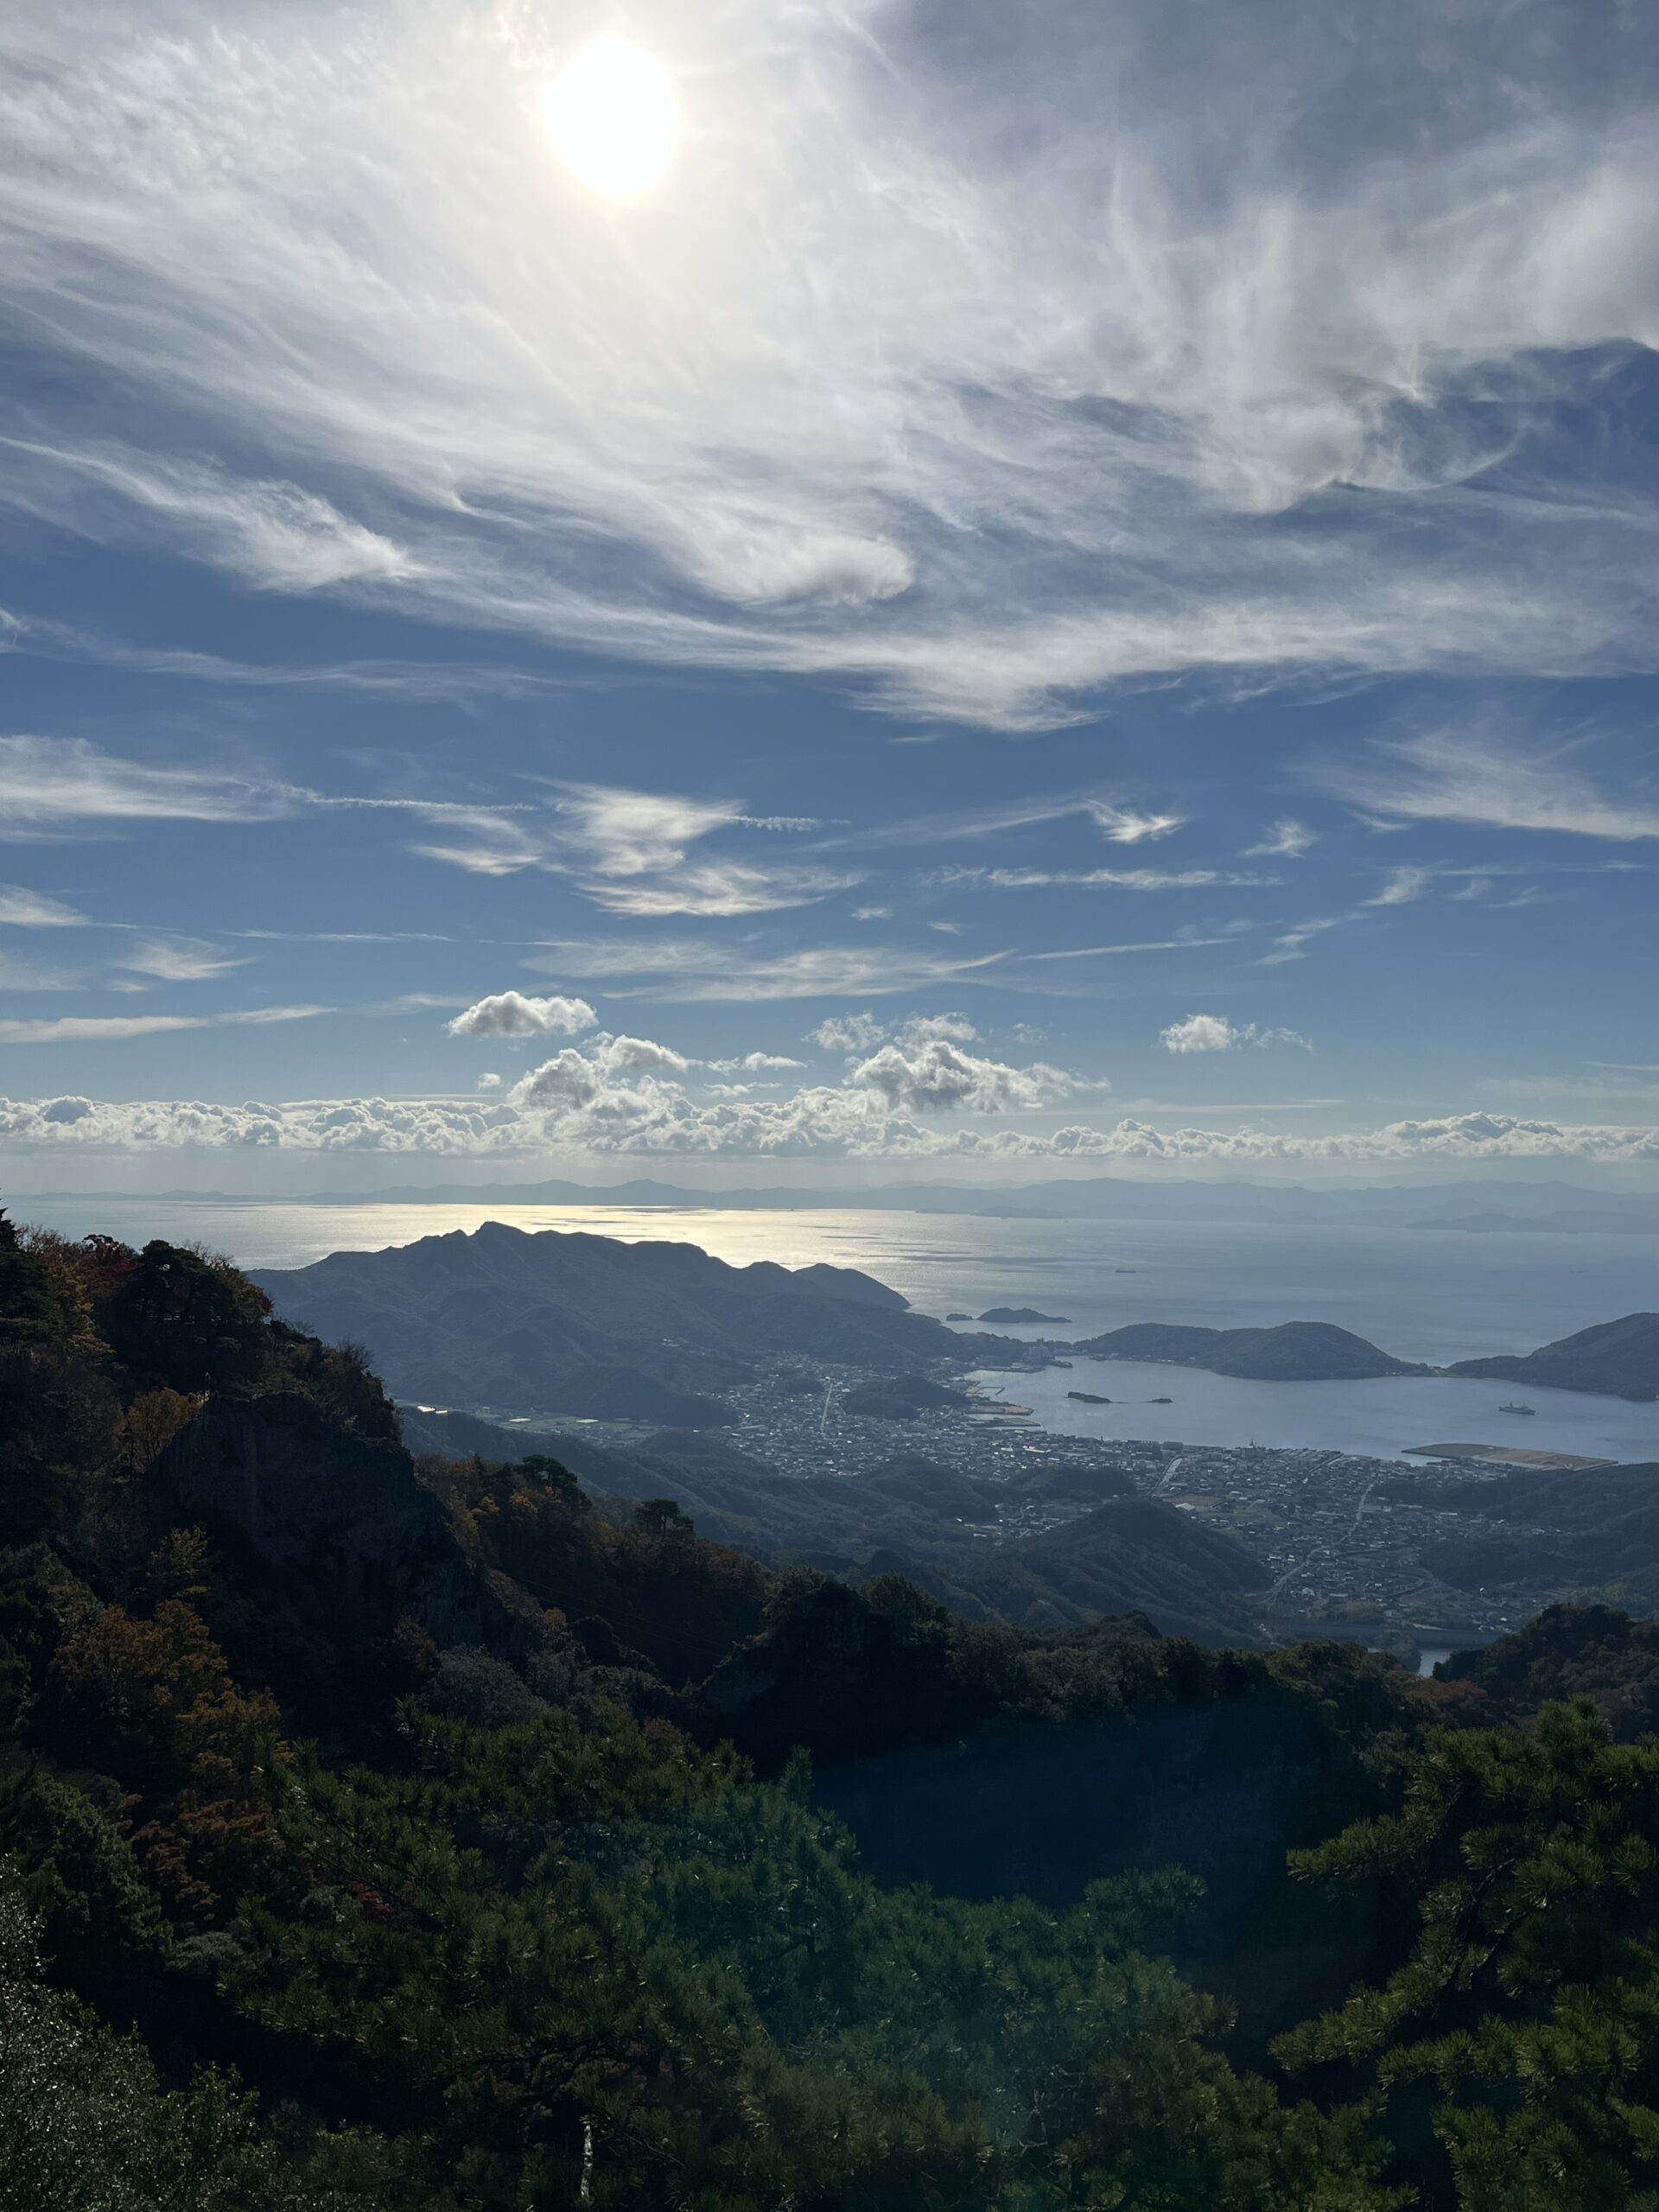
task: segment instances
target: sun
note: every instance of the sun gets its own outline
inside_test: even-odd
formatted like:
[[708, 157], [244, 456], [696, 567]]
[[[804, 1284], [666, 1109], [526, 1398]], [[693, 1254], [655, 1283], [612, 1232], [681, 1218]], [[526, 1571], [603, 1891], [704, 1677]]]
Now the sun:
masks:
[[547, 136], [557, 156], [582, 183], [608, 198], [631, 198], [646, 192], [660, 180], [673, 155], [678, 131], [677, 109], [669, 73], [657, 59], [620, 37], [607, 35], [595, 39], [575, 53], [542, 94], [542, 117]]

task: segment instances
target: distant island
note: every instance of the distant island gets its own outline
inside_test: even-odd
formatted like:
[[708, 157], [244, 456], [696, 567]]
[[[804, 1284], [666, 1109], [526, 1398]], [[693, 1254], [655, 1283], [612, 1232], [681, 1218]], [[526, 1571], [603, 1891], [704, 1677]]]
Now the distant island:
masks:
[[1344, 1381], [1395, 1376], [1482, 1379], [1612, 1396], [1639, 1403], [1659, 1402], [1659, 1313], [1639, 1313], [1587, 1328], [1524, 1355], [1484, 1357], [1440, 1367], [1398, 1359], [1351, 1332], [1327, 1323], [1297, 1321], [1266, 1327], [1226, 1330], [1163, 1323], [1135, 1324], [1059, 1348], [1098, 1358], [1191, 1366], [1239, 1379], [1270, 1381]]
[[1073, 1389], [1067, 1391], [1066, 1395], [1069, 1400], [1089, 1404], [1109, 1405], [1113, 1402], [1109, 1397]]
[[1047, 1314], [1032, 1307], [995, 1307], [980, 1314], [977, 1318], [981, 1324], [1071, 1325], [1069, 1317]]
[[1396, 1375], [1426, 1375], [1434, 1371], [1424, 1364], [1400, 1361], [1353, 1333], [1327, 1323], [1294, 1321], [1274, 1326], [1228, 1330], [1160, 1323], [1133, 1324], [1069, 1347], [1098, 1358], [1185, 1365], [1249, 1380], [1351, 1380]]

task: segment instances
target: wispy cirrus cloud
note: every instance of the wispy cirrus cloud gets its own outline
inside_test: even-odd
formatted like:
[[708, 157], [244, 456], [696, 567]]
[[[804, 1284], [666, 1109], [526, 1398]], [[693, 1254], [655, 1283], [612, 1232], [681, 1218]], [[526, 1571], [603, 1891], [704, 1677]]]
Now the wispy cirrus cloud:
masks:
[[88, 926], [88, 918], [55, 898], [22, 887], [0, 885], [0, 925], [13, 927], [48, 929]]
[[1300, 822], [1290, 817], [1283, 817], [1269, 824], [1255, 842], [1243, 849], [1240, 857], [1249, 858], [1282, 857], [1293, 859], [1301, 857], [1319, 841], [1317, 833]]
[[1376, 746], [1363, 754], [1325, 760], [1312, 772], [1323, 789], [1388, 821], [1446, 822], [1514, 830], [1542, 831], [1628, 843], [1659, 836], [1659, 796], [1639, 789], [1618, 793], [1603, 789], [1566, 748], [1548, 753], [1523, 736], [1499, 735], [1490, 729], [1441, 728]]
[[697, 939], [660, 938], [648, 941], [556, 940], [524, 963], [534, 971], [605, 981], [620, 995], [662, 995], [698, 1001], [760, 1001], [799, 998], [880, 995], [972, 981], [995, 969], [1010, 957], [1003, 950], [967, 957], [893, 947], [813, 947], [774, 953], [753, 942], [734, 945]]
[[188, 982], [211, 980], [246, 964], [254, 956], [232, 956], [203, 941], [187, 938], [157, 938], [139, 944], [121, 956], [116, 964], [124, 969], [162, 982]]
[[0, 1041], [16, 1044], [60, 1044], [118, 1042], [147, 1036], [224, 1026], [265, 1026], [314, 1018], [335, 1010], [323, 1005], [297, 1004], [228, 1011], [213, 1014], [187, 1015], [157, 1014], [130, 1016], [82, 1015], [0, 1020]]
[[[1163, 12], [1115, 4], [1028, 19], [986, 10], [960, 41], [901, 0], [812, 1], [780, 16], [766, 0], [640, 1], [628, 21], [678, 76], [690, 126], [664, 188], [622, 216], [582, 198], [550, 160], [537, 103], [572, 33], [564, 18], [428, 0], [363, 19], [312, 10], [233, 20], [195, 0], [150, 16], [92, 0], [66, 16], [32, 14], [0, 46], [0, 279], [33, 357], [76, 373], [32, 377], [12, 418], [11, 498], [67, 530], [186, 553], [262, 590], [323, 591], [645, 660], [828, 676], [898, 711], [1019, 728], [1065, 721], [1092, 688], [1163, 673], [1650, 667], [1656, 606], [1640, 471], [1643, 421], [1599, 381], [1595, 348], [1652, 342], [1653, 91], [1640, 16], [1611, 22], [1581, 71], [1540, 0], [1491, 22], [1405, 0], [1367, 38], [1364, 74], [1328, 10], [1239, 16], [1226, 41], [1183, 39]], [[1562, 463], [1550, 400], [1595, 411], [1594, 454]], [[77, 397], [100, 375], [122, 378], [124, 446]]]
[[1041, 888], [1046, 887], [1122, 889], [1141, 893], [1214, 888], [1256, 888], [1274, 886], [1281, 879], [1272, 875], [1205, 868], [1171, 870], [1151, 868], [1111, 868], [1078, 869], [1028, 868], [976, 869], [961, 868], [941, 872], [941, 883], [998, 889]]
[[295, 810], [296, 795], [280, 787], [205, 766], [155, 764], [111, 754], [85, 740], [19, 734], [0, 736], [0, 835], [48, 833], [62, 829], [157, 820], [230, 823], [276, 818]]

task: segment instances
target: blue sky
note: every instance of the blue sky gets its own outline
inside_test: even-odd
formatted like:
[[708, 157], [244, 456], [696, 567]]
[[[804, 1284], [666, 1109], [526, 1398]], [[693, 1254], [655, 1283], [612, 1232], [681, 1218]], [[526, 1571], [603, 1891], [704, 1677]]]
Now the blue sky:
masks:
[[[1368, 1175], [1659, 1171], [1653, 869], [1659, 838], [1655, 535], [1659, 30], [1629, 9], [880, 3], [339, 7], [71, 4], [0, 32], [0, 1170], [8, 1185], [289, 1187], [555, 1173], [736, 1180], [1163, 1172]], [[543, 126], [543, 90], [594, 39], [622, 37], [668, 71], [680, 135], [656, 185], [614, 200], [572, 175]]]

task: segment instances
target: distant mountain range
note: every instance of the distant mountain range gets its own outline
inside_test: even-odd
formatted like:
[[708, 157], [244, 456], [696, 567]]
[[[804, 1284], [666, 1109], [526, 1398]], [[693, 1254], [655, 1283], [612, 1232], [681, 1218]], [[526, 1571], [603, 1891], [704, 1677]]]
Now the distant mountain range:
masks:
[[712, 1192], [643, 1178], [601, 1188], [556, 1179], [513, 1183], [412, 1185], [308, 1193], [285, 1199], [270, 1194], [173, 1191], [145, 1202], [290, 1203], [323, 1206], [428, 1204], [730, 1210], [734, 1211], [887, 1210], [974, 1216], [1050, 1218], [1251, 1220], [1476, 1230], [1508, 1226], [1560, 1230], [1659, 1233], [1659, 1192], [1580, 1186], [1559, 1181], [1462, 1180], [1428, 1185], [1306, 1186], [1235, 1181], [1149, 1180], [1103, 1176], [1000, 1186], [903, 1181], [857, 1191], [765, 1185]]

